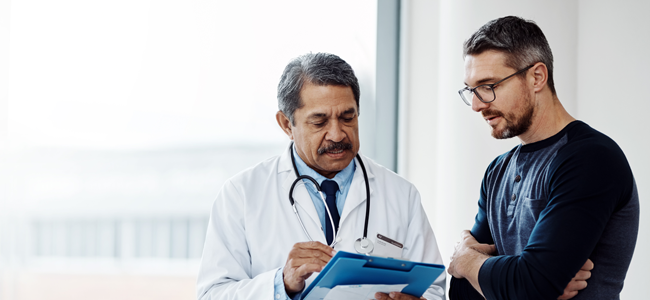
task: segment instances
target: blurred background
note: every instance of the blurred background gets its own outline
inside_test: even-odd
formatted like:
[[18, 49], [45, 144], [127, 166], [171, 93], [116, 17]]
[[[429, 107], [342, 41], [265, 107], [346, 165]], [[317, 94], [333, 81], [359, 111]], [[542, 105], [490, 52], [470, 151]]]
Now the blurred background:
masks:
[[650, 80], [648, 50], [650, 43], [650, 2], [629, 0], [616, 1], [416, 0], [301, 1], [295, 0], [191, 1], [85, 1], [1, 0], [0, 5], [0, 300], [58, 299], [195, 299], [195, 282], [211, 204], [226, 178], [281, 152], [289, 141], [276, 124], [276, 86], [284, 67], [292, 58], [308, 52], [331, 52], [350, 62], [361, 82], [361, 152], [417, 184], [446, 265], [461, 230], [472, 227], [482, 173], [493, 158], [517, 144], [518, 140], [497, 141], [491, 138], [488, 126], [462, 102], [456, 91], [463, 86], [462, 42], [485, 22], [508, 14], [535, 20], [547, 36], [555, 57], [555, 81], [559, 98], [571, 114], [613, 138], [625, 152], [635, 175], [641, 199], [641, 226], [637, 246], [621, 299], [643, 299], [650, 259], [640, 254], [649, 252], [646, 190], [650, 183], [650, 143], [642, 121], [650, 108], [643, 88]]

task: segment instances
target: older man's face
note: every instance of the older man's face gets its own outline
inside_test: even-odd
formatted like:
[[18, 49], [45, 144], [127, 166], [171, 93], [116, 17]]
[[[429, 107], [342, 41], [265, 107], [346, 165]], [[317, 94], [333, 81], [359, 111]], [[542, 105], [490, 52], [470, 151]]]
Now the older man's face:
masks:
[[291, 125], [289, 136], [295, 142], [297, 153], [308, 166], [327, 178], [335, 177], [336, 173], [347, 167], [359, 150], [358, 123], [358, 109], [352, 89], [346, 86], [326, 85], [322, 86], [306, 83], [301, 90], [300, 95], [303, 106], [294, 112], [294, 121], [295, 125]]

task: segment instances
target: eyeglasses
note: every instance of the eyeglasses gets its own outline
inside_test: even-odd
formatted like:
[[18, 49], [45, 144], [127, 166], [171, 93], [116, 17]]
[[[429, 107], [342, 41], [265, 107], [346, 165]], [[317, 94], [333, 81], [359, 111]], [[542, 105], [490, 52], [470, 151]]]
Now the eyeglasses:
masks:
[[475, 94], [480, 101], [484, 103], [491, 103], [496, 99], [496, 95], [494, 91], [495, 86], [512, 77], [526, 71], [535, 65], [533, 64], [512, 74], [497, 82], [492, 84], [485, 84], [477, 86], [473, 88], [466, 87], [458, 91], [458, 92], [465, 104], [471, 107], [472, 103], [472, 94]]

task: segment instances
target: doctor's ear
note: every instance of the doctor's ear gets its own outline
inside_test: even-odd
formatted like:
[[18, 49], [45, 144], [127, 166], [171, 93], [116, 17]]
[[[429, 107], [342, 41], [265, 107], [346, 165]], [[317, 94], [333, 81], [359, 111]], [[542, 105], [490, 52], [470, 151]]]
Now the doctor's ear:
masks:
[[287, 116], [281, 111], [276, 112], [276, 119], [278, 123], [278, 124], [281, 128], [288, 136], [291, 140], [293, 140], [293, 136], [292, 131], [291, 122]]

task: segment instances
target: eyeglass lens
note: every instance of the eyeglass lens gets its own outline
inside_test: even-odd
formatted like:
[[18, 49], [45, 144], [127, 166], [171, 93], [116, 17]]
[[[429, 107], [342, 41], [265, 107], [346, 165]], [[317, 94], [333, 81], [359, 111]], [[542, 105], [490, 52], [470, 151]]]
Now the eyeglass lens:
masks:
[[[474, 91], [482, 102], [490, 102], [494, 100], [495, 99], [495, 95], [493, 90], [490, 86], [484, 85], [476, 88]], [[472, 102], [473, 92], [469, 89], [463, 89], [461, 95], [461, 96], [466, 104], [471, 106]]]

